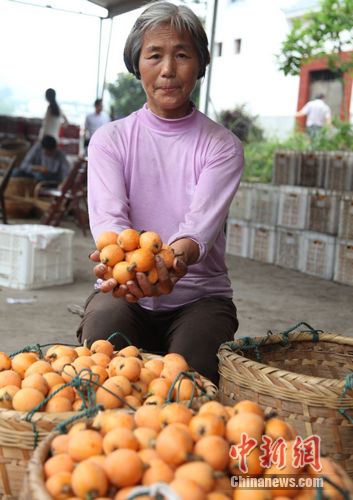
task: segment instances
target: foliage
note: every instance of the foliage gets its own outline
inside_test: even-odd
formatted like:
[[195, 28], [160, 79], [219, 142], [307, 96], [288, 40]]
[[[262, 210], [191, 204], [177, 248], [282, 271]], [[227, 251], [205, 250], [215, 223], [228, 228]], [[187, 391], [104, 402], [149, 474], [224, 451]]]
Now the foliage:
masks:
[[310, 150], [321, 151], [353, 151], [353, 124], [336, 120], [334, 120], [332, 127], [324, 127], [317, 135], [315, 139], [311, 142], [307, 134], [295, 132], [282, 141], [276, 138], [263, 141], [251, 143], [245, 145], [245, 169], [243, 179], [248, 181], [265, 182], [271, 182], [272, 178], [272, 171], [274, 154], [276, 150], [306, 151]]
[[252, 116], [246, 112], [244, 104], [232, 110], [225, 110], [221, 112], [218, 118], [218, 121], [237, 136], [242, 142], [249, 143], [256, 141], [261, 141], [263, 138], [263, 130], [256, 124], [257, 118], [256, 116]]
[[113, 114], [114, 118], [120, 118], [128, 115], [142, 107], [146, 100], [144, 91], [140, 81], [138, 80], [132, 75], [128, 73], [119, 73], [115, 82], [108, 84], [108, 90], [110, 94], [112, 103], [111, 106], [113, 110]]
[[321, 0], [320, 10], [316, 12], [309, 12], [301, 18], [294, 19], [292, 28], [286, 39], [283, 43], [278, 58], [280, 70], [286, 75], [298, 75], [300, 71], [301, 66], [313, 59], [322, 57], [327, 55], [328, 59], [329, 67], [332, 71], [340, 75], [353, 68], [353, 56], [348, 56], [346, 60], [341, 60], [340, 53], [353, 44], [353, 0]]

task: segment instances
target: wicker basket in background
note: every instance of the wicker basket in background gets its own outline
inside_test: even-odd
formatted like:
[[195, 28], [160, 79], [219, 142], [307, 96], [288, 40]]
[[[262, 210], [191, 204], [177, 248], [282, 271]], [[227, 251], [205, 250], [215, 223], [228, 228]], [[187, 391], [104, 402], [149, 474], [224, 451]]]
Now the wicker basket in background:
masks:
[[353, 478], [353, 389], [352, 384], [353, 362], [353, 338], [329, 333], [319, 333], [313, 330], [298, 332], [287, 332], [283, 334], [270, 334], [264, 337], [246, 338], [222, 344], [218, 352], [220, 377], [219, 398], [223, 404], [234, 405], [237, 401], [247, 399], [257, 402], [267, 413], [274, 411], [294, 427], [302, 438], [315, 434], [321, 436], [321, 452], [339, 463], [348, 474]]

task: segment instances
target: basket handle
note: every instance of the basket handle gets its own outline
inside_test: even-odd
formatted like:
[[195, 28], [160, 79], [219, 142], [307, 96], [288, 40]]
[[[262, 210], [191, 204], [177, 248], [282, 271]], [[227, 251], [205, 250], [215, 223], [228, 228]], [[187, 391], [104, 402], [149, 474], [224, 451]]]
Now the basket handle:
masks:
[[[349, 373], [345, 378], [345, 384], [342, 393], [340, 397], [341, 401], [346, 394], [348, 390], [352, 390], [353, 388], [353, 373]], [[341, 408], [337, 411], [342, 415], [351, 423], [349, 424], [353, 424], [353, 418], [349, 415], [347, 413], [347, 408]]]

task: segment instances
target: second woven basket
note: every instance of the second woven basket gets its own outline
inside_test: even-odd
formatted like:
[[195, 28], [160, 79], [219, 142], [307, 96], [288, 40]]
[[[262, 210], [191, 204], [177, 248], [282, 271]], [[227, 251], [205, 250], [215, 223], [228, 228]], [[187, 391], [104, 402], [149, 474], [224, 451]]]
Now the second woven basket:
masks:
[[219, 398], [223, 404], [234, 405], [238, 400], [248, 399], [256, 402], [265, 409], [266, 413], [274, 411], [282, 418], [292, 424], [300, 436], [305, 438], [311, 435], [321, 436], [321, 452], [336, 460], [353, 478], [353, 338], [329, 333], [319, 333], [313, 330], [269, 335], [264, 337], [246, 338], [222, 344], [218, 352], [220, 377]]

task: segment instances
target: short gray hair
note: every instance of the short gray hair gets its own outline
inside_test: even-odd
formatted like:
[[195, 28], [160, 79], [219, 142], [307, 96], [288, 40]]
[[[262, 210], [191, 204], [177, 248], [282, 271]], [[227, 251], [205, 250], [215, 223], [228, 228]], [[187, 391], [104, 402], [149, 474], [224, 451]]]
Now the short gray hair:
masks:
[[183, 5], [178, 6], [168, 2], [156, 2], [143, 11], [136, 21], [127, 39], [124, 50], [124, 61], [128, 71], [140, 79], [139, 66], [139, 62], [143, 39], [145, 32], [164, 24], [168, 24], [179, 33], [187, 32], [193, 41], [198, 56], [200, 68], [199, 70], [198, 79], [205, 75], [206, 68], [210, 61], [210, 56], [208, 48], [208, 41], [206, 33], [201, 22], [194, 12], [189, 8]]

